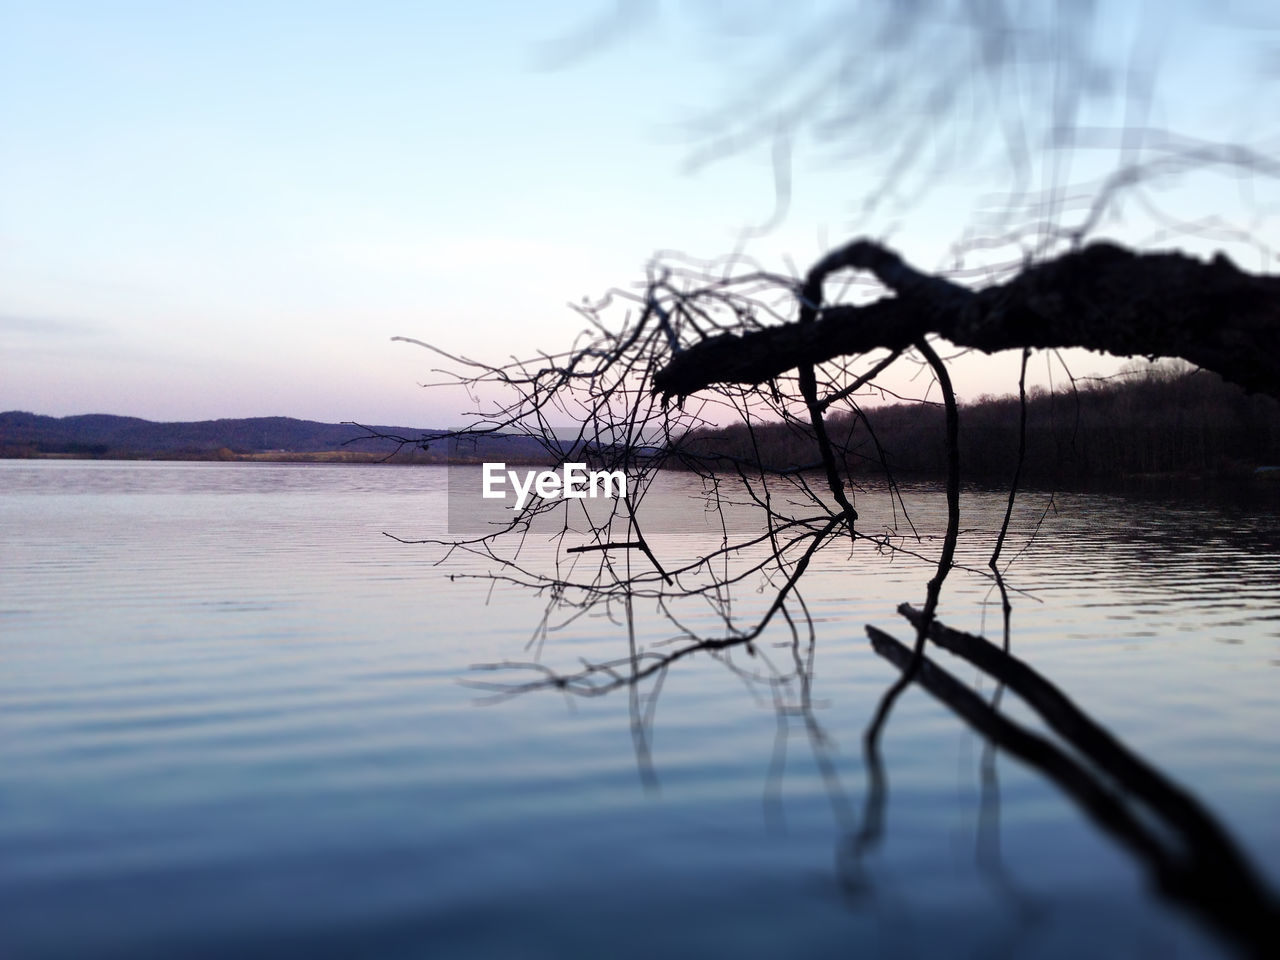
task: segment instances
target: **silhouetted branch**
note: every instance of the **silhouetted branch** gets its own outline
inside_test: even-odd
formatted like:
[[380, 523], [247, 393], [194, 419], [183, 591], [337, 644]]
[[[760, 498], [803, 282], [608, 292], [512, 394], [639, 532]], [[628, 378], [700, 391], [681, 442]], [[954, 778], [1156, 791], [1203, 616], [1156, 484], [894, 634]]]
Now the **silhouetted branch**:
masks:
[[925, 640], [934, 619], [940, 598], [942, 585], [952, 568], [959, 531], [959, 470], [958, 409], [954, 392], [945, 365], [924, 340], [916, 345], [933, 368], [944, 396], [946, 423], [948, 469], [946, 487], [948, 519], [944, 542], [935, 573], [927, 585], [925, 606], [918, 624], [913, 660], [903, 671], [902, 675], [885, 693], [864, 737], [868, 753], [876, 753], [880, 734], [896, 699], [914, 678], [917, 669], [923, 660]]
[[815, 322], [718, 335], [673, 357], [654, 375], [653, 388], [664, 396], [688, 396], [715, 383], [761, 384], [795, 368], [883, 348], [899, 351], [933, 333], [959, 346], [994, 352], [1007, 349], [1082, 347], [1119, 355], [1180, 357], [1253, 390], [1280, 396], [1280, 277], [1245, 273], [1220, 254], [1208, 263], [1180, 253], [1139, 253], [1114, 244], [1099, 242], [1028, 267], [1011, 281], [975, 291], [911, 269], [894, 253], [867, 240], [858, 240], [825, 259], [812, 270], [804, 288], [812, 293], [835, 269], [854, 268], [872, 272], [894, 295], [863, 305], [835, 305], [816, 311]]
[[[948, 628], [935, 620], [927, 629], [931, 642], [965, 659], [1022, 697], [1057, 733], [1130, 792], [1142, 799], [1183, 834], [1192, 857], [1206, 869], [1227, 870], [1241, 882], [1250, 878], [1250, 886], [1260, 886], [1243, 856], [1213, 818], [1190, 796], [1089, 717], [1053, 683], [1019, 659], [1007, 653], [984, 638]], [[922, 612], [904, 603], [898, 611], [917, 628], [925, 621]]]
[[[1180, 820], [1166, 821], [1178, 834], [1182, 849], [1172, 849], [1091, 772], [1052, 743], [991, 709], [976, 693], [928, 658], [924, 658], [916, 673], [917, 682], [982, 735], [1049, 778], [1073, 798], [1099, 827], [1136, 854], [1147, 866], [1162, 893], [1198, 912], [1222, 934], [1257, 957], [1272, 957], [1280, 943], [1280, 914], [1274, 901], [1242, 861], [1211, 854], [1205, 858], [1201, 844], [1208, 842], [1212, 847], [1218, 842], [1199, 828], [1188, 831]], [[876, 627], [866, 627], [874, 650], [903, 671], [920, 660], [912, 651]], [[1214, 833], [1224, 836], [1206, 812], [1199, 811], [1199, 825], [1210, 824]], [[1159, 815], [1165, 815], [1164, 805], [1151, 808]], [[1001, 652], [988, 642], [989, 651]]]

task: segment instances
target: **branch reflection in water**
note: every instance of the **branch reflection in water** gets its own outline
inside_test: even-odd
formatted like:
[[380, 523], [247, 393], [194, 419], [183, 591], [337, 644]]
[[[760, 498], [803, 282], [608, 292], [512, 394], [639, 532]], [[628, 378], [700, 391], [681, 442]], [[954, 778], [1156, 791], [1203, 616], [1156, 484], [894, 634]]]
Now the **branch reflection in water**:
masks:
[[[547, 688], [589, 698], [628, 688], [632, 736], [643, 784], [655, 791], [661, 782], [652, 737], [657, 698], [671, 671], [699, 655], [719, 660], [776, 714], [777, 733], [765, 791], [767, 820], [781, 823], [781, 781], [790, 733], [797, 719], [804, 730], [843, 837], [837, 859], [842, 887], [855, 904], [884, 891], [869, 863], [885, 832], [889, 770], [880, 745], [901, 695], [917, 681], [990, 741], [1045, 775], [1151, 871], [1160, 890], [1234, 945], [1265, 952], [1273, 937], [1274, 900], [1210, 816], [1059, 696], [1045, 700], [1047, 682], [1029, 683], [1026, 669], [1011, 672], [1011, 591], [1001, 554], [1014, 510], [1027, 445], [1026, 370], [1031, 349], [1021, 350], [1017, 463], [1002, 503], [1002, 521], [989, 556], [961, 525], [959, 408], [945, 360], [923, 335], [878, 352], [771, 358], [768, 377], [728, 376], [720, 366], [681, 359], [708, 351], [733, 354], [740, 337], [776, 328], [807, 344], [834, 307], [824, 302], [835, 273], [857, 266], [868, 247], [856, 243], [819, 261], [801, 281], [733, 263], [654, 267], [643, 293], [619, 291], [581, 309], [592, 329], [569, 353], [496, 366], [447, 354], [455, 383], [505, 395], [478, 423], [444, 436], [445, 441], [524, 443], [555, 465], [573, 460], [627, 476], [627, 495], [609, 503], [536, 499], [490, 520], [461, 539], [429, 541], [488, 569], [471, 575], [529, 589], [549, 600], [530, 659], [479, 665], [487, 671], [519, 671], [520, 680], [471, 680], [497, 699]], [[812, 699], [814, 620], [801, 589], [807, 570], [843, 550], [851, 572], [863, 561], [924, 562], [931, 570], [922, 607], [909, 612], [916, 639], [910, 650], [872, 627], [874, 649], [899, 669], [868, 719], [862, 742], [867, 788], [861, 816], [854, 814]], [[1000, 669], [986, 660], [974, 664], [1028, 701], [1080, 753], [1099, 753], [1091, 762], [1167, 820], [1190, 850], [1175, 851], [1090, 770], [1044, 738], [1015, 724], [926, 657], [926, 648], [955, 638], [935, 621], [945, 582], [958, 571], [970, 576], [952, 595], [981, 582], [1000, 595], [1004, 638]], [[918, 525], [907, 511], [907, 500], [863, 394], [894, 364], [914, 366], [926, 389], [918, 401], [943, 414], [936, 466], [945, 469], [945, 518]], [[550, 667], [538, 656], [547, 633], [588, 617], [606, 617], [627, 635], [626, 655], [579, 659], [576, 666]], [[690, 519], [668, 516], [646, 496], [663, 472], [702, 483], [705, 527], [681, 547], [667, 535]], [[629, 304], [639, 312], [614, 330], [602, 317], [612, 304]], [[853, 501], [873, 481], [887, 494], [888, 508]], [[783, 625], [791, 632], [789, 662], [774, 662], [774, 639]], [[677, 368], [701, 377], [693, 389], [673, 388], [668, 373]], [[1074, 728], [1094, 731], [1083, 740], [1068, 736], [1059, 720], [1065, 709]], [[984, 796], [995, 796], [994, 752], [984, 782]], [[1031, 545], [1054, 502], [1052, 497], [1021, 550]], [[988, 876], [995, 833], [983, 826]], [[551, 548], [547, 565], [530, 545], [536, 540]], [[727, 419], [737, 431], [732, 444], [717, 425]], [[557, 417], [577, 425], [566, 434], [551, 425]], [[458, 501], [450, 487], [451, 533]], [[900, 294], [919, 288], [913, 273]], [[845, 610], [861, 599], [845, 594]]]

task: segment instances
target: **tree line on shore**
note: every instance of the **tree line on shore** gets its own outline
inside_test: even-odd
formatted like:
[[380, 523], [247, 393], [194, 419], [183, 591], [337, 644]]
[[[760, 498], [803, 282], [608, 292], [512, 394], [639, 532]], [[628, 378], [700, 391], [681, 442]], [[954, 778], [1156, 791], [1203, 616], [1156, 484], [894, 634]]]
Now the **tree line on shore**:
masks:
[[[1050, 391], [1039, 387], [1028, 390], [1026, 406], [1026, 453], [1021, 475], [1026, 479], [1080, 482], [1157, 475], [1221, 477], [1251, 475], [1260, 467], [1280, 464], [1280, 403], [1269, 397], [1249, 393], [1211, 373], [1180, 362], [1147, 363], [1138, 360], [1114, 378], [1078, 380], [1065, 389]], [[943, 418], [937, 405], [917, 402], [858, 408], [830, 416], [827, 429], [842, 454], [851, 477], [881, 475], [886, 467], [899, 476], [944, 476], [946, 455]], [[1009, 480], [1017, 466], [1022, 411], [1018, 396], [984, 396], [962, 406], [960, 421], [961, 456], [965, 476], [972, 480]], [[721, 457], [783, 470], [817, 462], [820, 456], [808, 425], [802, 421], [700, 430], [688, 440], [687, 450], [701, 457]]]
[[[1249, 393], [1211, 373], [1180, 362], [1147, 363], [1138, 361], [1113, 378], [1080, 380], [1059, 391], [1031, 388], [1027, 395], [1024, 479], [1074, 483], [1155, 475], [1223, 477], [1252, 475], [1259, 467], [1280, 465], [1280, 401]], [[13, 412], [0, 415], [0, 454], [7, 456], [253, 460], [257, 459], [379, 461], [398, 449], [394, 443], [373, 450], [354, 440], [364, 428], [275, 418], [171, 424], [104, 416], [55, 419]], [[827, 428], [852, 478], [881, 475], [886, 467], [896, 476], [940, 477], [945, 474], [945, 440], [942, 413], [935, 404], [915, 402], [852, 409], [829, 416]], [[820, 458], [808, 423], [800, 420], [700, 429], [682, 441], [683, 451], [722, 466], [759, 463], [776, 470], [816, 464]], [[965, 476], [971, 480], [1008, 481], [1017, 466], [1021, 409], [1018, 397], [981, 396], [961, 410], [961, 452]], [[512, 437], [470, 459], [506, 459], [516, 462], [552, 462]], [[395, 462], [444, 463], [453, 460], [445, 444], [432, 444], [428, 450], [413, 444], [395, 454]], [[431, 432], [397, 431], [407, 435]]]

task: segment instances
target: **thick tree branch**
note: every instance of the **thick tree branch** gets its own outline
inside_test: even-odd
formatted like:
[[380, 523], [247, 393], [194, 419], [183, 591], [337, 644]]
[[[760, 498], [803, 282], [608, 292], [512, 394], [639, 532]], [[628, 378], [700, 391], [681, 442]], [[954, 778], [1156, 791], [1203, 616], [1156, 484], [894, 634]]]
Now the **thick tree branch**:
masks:
[[[1081, 347], [1115, 354], [1180, 357], [1252, 390], [1280, 396], [1280, 276], [1253, 275], [1240, 270], [1221, 253], [1208, 263], [1180, 253], [1138, 253], [1110, 243], [1098, 243], [1028, 268], [1010, 282], [975, 291], [914, 271], [893, 253], [867, 241], [857, 241], [825, 257], [810, 273], [801, 289], [801, 313], [817, 312], [815, 321], [714, 337], [678, 353], [653, 378], [654, 391], [664, 396], [687, 396], [714, 383], [755, 384], [766, 382], [794, 368], [882, 348], [903, 349], [928, 334], [938, 334], [956, 345], [992, 352], [1008, 349]], [[870, 271], [895, 294], [869, 304], [817, 307], [815, 296], [830, 273], [848, 267]]]

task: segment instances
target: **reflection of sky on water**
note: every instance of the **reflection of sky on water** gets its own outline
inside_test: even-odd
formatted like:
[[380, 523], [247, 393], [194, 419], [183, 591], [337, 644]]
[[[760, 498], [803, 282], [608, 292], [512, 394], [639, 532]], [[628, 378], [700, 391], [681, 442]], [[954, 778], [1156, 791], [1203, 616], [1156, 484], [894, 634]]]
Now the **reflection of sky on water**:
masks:
[[[1, 497], [3, 615], [0, 865], [1, 946], [48, 944], [67, 954], [87, 942], [126, 953], [196, 943], [211, 952], [271, 941], [302, 954], [370, 945], [391, 956], [427, 941], [466, 950], [588, 955], [604, 941], [626, 956], [669, 946], [753, 955], [948, 945], [961, 953], [1031, 955], [1071, 945], [1103, 955], [1216, 949], [1192, 924], [1148, 897], [1141, 871], [1040, 777], [997, 755], [999, 876], [976, 856], [981, 830], [990, 851], [992, 818], [983, 819], [983, 744], [922, 692], [907, 692], [882, 744], [890, 788], [883, 841], [859, 862], [859, 887], [847, 885], [846, 822], [799, 716], [780, 723], [769, 699], [705, 656], [672, 670], [655, 710], [651, 746], [659, 792], [647, 794], [638, 779], [625, 695], [567, 702], [556, 694], [521, 697], [483, 710], [457, 681], [473, 663], [523, 657], [543, 603], [479, 581], [447, 580], [429, 548], [400, 546], [379, 535], [439, 534], [444, 473], [430, 468], [195, 464], [5, 463]], [[1012, 584], [1036, 596], [1015, 600], [1014, 650], [1217, 813], [1274, 882], [1280, 877], [1275, 749], [1280, 540], [1269, 508], [1179, 506], [1098, 496], [1060, 496], [1036, 543], [1012, 568]], [[922, 598], [927, 564], [830, 550], [815, 567], [804, 594], [818, 622], [812, 714], [830, 739], [826, 755], [856, 820], [866, 794], [858, 738], [892, 671], [867, 648], [864, 622], [908, 638], [895, 606]], [[597, 617], [547, 637], [545, 658], [562, 663], [617, 654], [622, 632]], [[649, 535], [665, 559], [706, 541], [675, 491], [654, 494]], [[957, 628], [979, 629], [987, 582], [957, 574], [944, 593], [942, 617]], [[964, 527], [993, 531], [1003, 501], [997, 493], [967, 499]], [[1015, 517], [1011, 557], [1043, 511], [1044, 496], [1028, 493]], [[940, 529], [941, 508], [912, 488], [906, 498], [920, 532]], [[883, 497], [864, 491], [857, 502], [868, 532], [890, 520]], [[972, 667], [937, 654], [958, 678], [976, 680]], [[1006, 694], [1008, 715], [1034, 726], [1031, 714]], [[960, 560], [981, 566], [985, 548], [975, 544]], [[783, 659], [790, 651], [761, 643], [761, 656]], [[743, 611], [763, 600], [744, 590]]]

